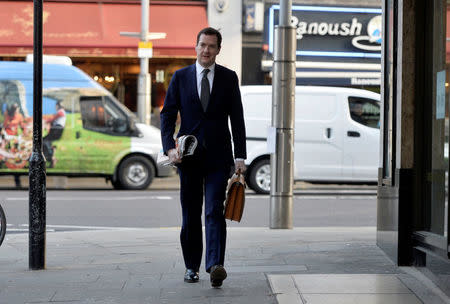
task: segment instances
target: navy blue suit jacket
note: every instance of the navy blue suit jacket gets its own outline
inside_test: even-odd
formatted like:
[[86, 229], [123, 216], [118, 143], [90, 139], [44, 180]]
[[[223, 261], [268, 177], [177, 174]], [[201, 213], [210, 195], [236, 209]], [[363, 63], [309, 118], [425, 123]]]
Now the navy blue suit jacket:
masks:
[[234, 158], [246, 158], [246, 137], [241, 98], [237, 76], [235, 72], [220, 65], [216, 64], [211, 94], [207, 109], [203, 111], [197, 88], [196, 67], [194, 64], [175, 72], [170, 83], [161, 114], [161, 133], [164, 152], [176, 147], [173, 136], [178, 112], [180, 112], [181, 124], [177, 137], [184, 135], [194, 135], [199, 140], [198, 151], [202, 151], [204, 145], [206, 149], [206, 164], [209, 168], [228, 167], [234, 164], [228, 118], [230, 118], [234, 151]]

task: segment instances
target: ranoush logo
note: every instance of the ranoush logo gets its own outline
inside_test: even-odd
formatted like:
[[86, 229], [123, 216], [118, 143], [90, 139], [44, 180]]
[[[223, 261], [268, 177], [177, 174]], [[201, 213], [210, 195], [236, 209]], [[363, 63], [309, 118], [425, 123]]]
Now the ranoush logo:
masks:
[[[352, 45], [360, 49], [371, 51], [381, 51], [382, 31], [382, 18], [379, 14], [379, 16], [373, 17], [369, 22], [367, 26], [367, 30], [368, 36], [364, 36], [354, 37], [352, 40]], [[371, 44], [366, 44], [360, 43], [364, 41], [367, 42], [367, 41]]]
[[362, 27], [362, 23], [360, 23], [356, 17], [352, 18], [351, 22], [336, 23], [318, 22], [306, 22], [300, 21], [296, 16], [292, 16], [291, 24], [296, 27], [296, 35], [298, 40], [302, 39], [304, 35], [318, 35], [323, 36], [327, 35], [336, 36], [355, 36], [352, 40], [352, 45], [357, 48], [370, 51], [381, 51], [382, 30], [382, 22], [381, 15], [373, 17], [368, 23], [367, 28], [367, 35], [361, 35]]

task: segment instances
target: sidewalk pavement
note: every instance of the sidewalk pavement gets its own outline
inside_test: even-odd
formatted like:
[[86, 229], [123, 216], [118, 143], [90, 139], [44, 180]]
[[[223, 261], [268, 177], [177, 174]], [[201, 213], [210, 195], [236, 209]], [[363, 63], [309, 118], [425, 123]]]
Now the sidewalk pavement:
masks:
[[199, 283], [191, 284], [183, 282], [184, 267], [179, 242], [179, 227], [169, 228], [139, 229], [125, 228], [98, 230], [47, 233], [46, 258], [47, 263], [46, 270], [28, 271], [28, 234], [8, 234], [0, 250], [0, 304], [35, 303], [58, 303], [191, 304], [225, 304], [261, 304], [268, 303], [291, 304], [343, 303], [358, 304], [382, 303], [387, 304], [450, 303], [449, 298], [416, 269], [411, 267], [397, 268], [375, 244], [375, 227], [342, 227], [296, 228], [289, 230], [271, 230], [267, 228], [228, 228], [227, 252], [225, 266], [229, 274], [221, 289], [212, 289], [202, 264]]

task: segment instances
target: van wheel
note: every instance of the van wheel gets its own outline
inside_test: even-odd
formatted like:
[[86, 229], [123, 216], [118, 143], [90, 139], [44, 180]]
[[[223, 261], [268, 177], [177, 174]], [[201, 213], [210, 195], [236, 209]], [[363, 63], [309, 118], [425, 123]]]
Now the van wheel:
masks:
[[[141, 190], [145, 189], [150, 185], [152, 181], [155, 176], [155, 169], [153, 165], [149, 160], [142, 156], [136, 156], [132, 156], [124, 160], [120, 165], [118, 171], [118, 184], [119, 188], [123, 189], [132, 190]], [[116, 185], [113, 186], [117, 189]]]
[[120, 182], [117, 177], [116, 180], [113, 176], [110, 181], [114, 189], [118, 190], [122, 190], [123, 189], [121, 184], [120, 183]]
[[252, 167], [251, 171], [249, 173], [249, 178], [248, 182], [251, 189], [258, 193], [267, 194], [270, 192], [270, 182], [271, 176], [270, 159], [261, 159], [255, 163]]

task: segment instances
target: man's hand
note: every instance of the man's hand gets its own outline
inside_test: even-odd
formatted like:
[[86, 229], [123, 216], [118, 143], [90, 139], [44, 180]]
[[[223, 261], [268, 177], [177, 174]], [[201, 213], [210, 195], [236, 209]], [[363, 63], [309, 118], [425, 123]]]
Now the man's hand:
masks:
[[172, 148], [174, 149], [170, 149], [168, 152], [169, 161], [173, 163], [174, 164], [181, 163], [181, 159], [176, 148]]
[[246, 166], [244, 162], [244, 160], [238, 159], [236, 159], [235, 162], [235, 172], [237, 173], [239, 171], [243, 174], [246, 170]]

